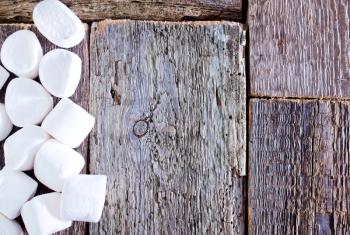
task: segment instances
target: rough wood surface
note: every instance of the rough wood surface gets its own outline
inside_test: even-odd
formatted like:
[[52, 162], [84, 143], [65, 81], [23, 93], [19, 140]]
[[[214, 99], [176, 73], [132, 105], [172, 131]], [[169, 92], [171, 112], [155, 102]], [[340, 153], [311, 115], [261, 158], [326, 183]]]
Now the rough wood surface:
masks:
[[[108, 19], [125, 19], [123, 18], [150, 20], [173, 20], [171, 21], [188, 20], [219, 19], [233, 19], [237, 20], [242, 18], [242, 0], [158, 0], [116, 0], [63, 0], [83, 21], [94, 21]], [[0, 0], [0, 21], [4, 22], [32, 22], [32, 11], [35, 5], [39, 1], [35, 0]]]
[[[88, 44], [89, 46], [88, 36], [84, 41], [77, 46], [70, 50], [78, 54], [81, 58], [83, 62], [82, 77], [78, 88], [75, 94], [70, 98], [74, 101], [87, 109], [89, 108], [89, 74], [89, 61]], [[45, 53], [57, 47], [44, 38], [32, 25], [18, 24], [2, 24], [0, 27], [0, 47], [7, 36], [16, 31], [22, 29], [29, 29], [35, 32], [39, 39]], [[71, 234], [78, 235], [85, 234], [86, 228], [85, 223], [75, 223], [71, 228], [57, 234], [63, 235], [66, 234]], [[88, 138], [77, 150], [84, 156], [88, 163]], [[0, 168], [4, 167], [3, 144], [4, 140], [0, 144]], [[2, 90], [0, 92], [0, 102], [4, 103], [4, 98], [6, 87], [10, 79], [9, 80]], [[51, 191], [42, 185], [41, 184], [38, 190], [38, 194], [50, 192]], [[33, 177], [33, 173], [31, 170], [28, 174]], [[87, 35], [89, 34], [89, 30], [87, 30]], [[13, 74], [11, 78], [15, 77]]]
[[350, 0], [311, 0], [307, 1], [301, 0], [286, 1], [276, 0], [249, 0], [249, 15], [248, 20], [250, 32], [250, 80], [251, 94], [257, 96], [304, 97], [333, 97], [350, 98], [350, 4]]
[[313, 100], [263, 100], [253, 99], [250, 103], [250, 122], [249, 131], [250, 135], [249, 148], [249, 215], [248, 224], [250, 234], [350, 234], [349, 220], [350, 216], [349, 205], [350, 181], [349, 162], [350, 102], [319, 101]]
[[243, 210], [245, 205], [242, 195], [244, 191], [243, 178], [238, 174], [244, 174], [245, 164], [245, 111], [245, 78], [240, 73], [241, 49], [240, 40], [242, 32], [241, 24], [227, 22], [183, 23], [146, 22], [120, 20], [122, 21], [105, 21], [93, 24], [91, 30], [91, 77], [90, 81], [91, 97], [91, 111], [96, 117], [97, 122], [90, 139], [90, 172], [108, 174], [108, 192], [105, 209], [100, 224], [90, 224], [90, 234], [244, 234]]

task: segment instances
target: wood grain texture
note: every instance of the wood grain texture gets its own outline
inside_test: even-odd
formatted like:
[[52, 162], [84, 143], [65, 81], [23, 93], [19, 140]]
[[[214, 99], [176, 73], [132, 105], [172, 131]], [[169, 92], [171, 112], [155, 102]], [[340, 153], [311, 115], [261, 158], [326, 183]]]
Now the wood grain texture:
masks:
[[101, 222], [90, 226], [90, 234], [244, 234], [243, 212], [244, 206], [243, 194], [244, 190], [243, 177], [238, 176], [245, 173], [245, 148], [246, 144], [245, 103], [245, 77], [240, 74], [240, 63], [242, 59], [240, 40], [242, 32], [241, 24], [226, 22], [182, 23], [146, 22], [121, 20], [122, 21], [105, 21], [93, 24], [91, 30], [91, 78], [90, 83], [91, 95], [90, 108], [97, 122], [90, 139], [90, 173], [108, 174], [108, 181], [106, 205]]
[[249, 220], [248, 225], [250, 234], [350, 234], [350, 215], [349, 206], [350, 180], [349, 163], [350, 103], [346, 102], [307, 100], [274, 100], [254, 99], [250, 101], [249, 182]]
[[[238, 20], [242, 18], [242, 0], [158, 0], [140, 0], [138, 1], [132, 0], [63, 0], [83, 21], [94, 21], [108, 19], [123, 19], [127, 18], [132, 19], [155, 20], [169, 20], [173, 21], [188, 20], [221, 19], [233, 19]], [[35, 0], [0, 0], [0, 21], [5, 22], [32, 22], [32, 11], [35, 5], [39, 1]]]
[[250, 30], [250, 79], [251, 95], [257, 96], [292, 97], [331, 97], [350, 98], [350, 0], [295, 0], [291, 1], [269, 0], [262, 1], [256, 0], [250, 0], [248, 21]]
[[[87, 109], [89, 108], [89, 89], [90, 85], [89, 80], [89, 53], [88, 49], [89, 43], [88, 37], [86, 37], [83, 42], [78, 45], [70, 50], [74, 52], [79, 55], [83, 62], [82, 73], [82, 77], [78, 88], [75, 94], [70, 98], [78, 104]], [[7, 36], [16, 31], [22, 29], [28, 29], [34, 31], [38, 37], [45, 53], [57, 47], [48, 41], [38, 32], [36, 28], [31, 25], [27, 24], [0, 24], [0, 47]], [[75, 223], [71, 228], [57, 234], [63, 235], [66, 234], [71, 234], [78, 235], [85, 234], [86, 228], [85, 223]], [[88, 139], [86, 139], [82, 145], [77, 149], [85, 158], [86, 162], [88, 162]], [[0, 170], [4, 165], [3, 144], [4, 140], [0, 144]], [[52, 191], [42, 185], [40, 185], [37, 194], [42, 194]], [[0, 92], [0, 102], [4, 103], [4, 98], [6, 87], [10, 79], [9, 80], [2, 90]], [[29, 171], [31, 172], [27, 172], [30, 176], [34, 177], [33, 171]], [[86, 32], [89, 36], [89, 31], [86, 25], [87, 30]], [[11, 79], [15, 77], [12, 73]], [[55, 98], [55, 102], [59, 101]], [[86, 168], [82, 171], [86, 172]], [[19, 128], [15, 128], [16, 131]]]

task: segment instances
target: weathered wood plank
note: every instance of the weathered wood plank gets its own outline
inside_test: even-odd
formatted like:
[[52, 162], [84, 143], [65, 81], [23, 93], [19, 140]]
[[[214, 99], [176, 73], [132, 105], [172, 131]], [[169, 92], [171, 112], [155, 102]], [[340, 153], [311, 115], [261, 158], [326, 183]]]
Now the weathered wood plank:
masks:
[[[242, 0], [179, 0], [175, 1], [171, 0], [141, 0], [137, 1], [131, 0], [103, 0], [99, 1], [95, 0], [63, 0], [83, 21], [94, 21], [108, 19], [123, 19], [127, 18], [132, 19], [155, 20], [169, 20], [173, 21], [188, 20], [221, 19], [233, 19], [238, 20], [242, 18]], [[39, 1], [35, 0], [21, 0], [17, 1], [11, 0], [2, 0], [0, 3], [0, 21], [4, 22], [32, 22], [32, 11], [35, 5]]]
[[245, 173], [245, 148], [246, 142], [245, 125], [245, 79], [240, 72], [240, 64], [242, 57], [240, 41], [242, 28], [240, 24], [229, 22], [173, 23], [120, 20], [122, 21], [103, 21], [92, 25], [90, 55], [91, 60], [90, 99], [91, 111], [98, 119], [90, 139], [90, 173], [108, 174], [108, 192], [105, 210], [100, 224], [90, 224], [90, 234], [244, 234], [244, 199], [242, 195], [244, 191], [243, 178], [238, 176]]
[[350, 110], [350, 102], [344, 102], [307, 100], [275, 100], [253, 99], [250, 103], [250, 112], [249, 171], [249, 228], [250, 234], [350, 234], [349, 194], [350, 190], [349, 154]]
[[250, 0], [248, 21], [250, 30], [250, 81], [251, 94], [255, 96], [300, 97], [333, 97], [350, 98], [350, 4], [350, 0], [311, 0], [307, 1], [301, 0], [286, 1], [274, 0]]
[[[88, 51], [89, 41], [87, 36], [84, 41], [77, 46], [71, 49], [71, 50], [79, 55], [83, 61], [82, 78], [78, 88], [75, 94], [71, 97], [74, 101], [87, 109], [89, 108], [89, 89], [90, 85], [89, 80], [89, 49]], [[2, 24], [0, 27], [0, 47], [7, 36], [16, 31], [22, 29], [29, 29], [35, 32], [39, 39], [43, 48], [45, 53], [57, 47], [44, 38], [32, 25], [20, 24]], [[76, 235], [85, 234], [86, 227], [85, 223], [74, 223], [74, 226], [68, 230], [58, 233], [62, 235], [67, 234], [72, 234]], [[77, 150], [84, 156], [88, 163], [88, 138]], [[4, 167], [3, 144], [3, 140], [0, 144], [0, 168]], [[41, 184], [38, 190], [38, 194], [50, 192], [51, 191], [42, 185]], [[0, 92], [0, 102], [4, 103], [4, 97], [7, 83], [4, 88]], [[27, 173], [33, 177], [33, 171]], [[87, 27], [87, 35], [89, 35], [89, 31]], [[13, 74], [11, 78], [15, 77]]]

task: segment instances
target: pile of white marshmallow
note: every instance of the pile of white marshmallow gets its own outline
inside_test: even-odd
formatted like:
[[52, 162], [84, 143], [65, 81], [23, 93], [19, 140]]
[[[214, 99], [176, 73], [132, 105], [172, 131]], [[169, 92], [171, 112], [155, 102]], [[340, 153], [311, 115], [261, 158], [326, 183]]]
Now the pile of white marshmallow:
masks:
[[[40, 42], [34, 33], [28, 30], [19, 30], [8, 37], [1, 46], [1, 61], [6, 69], [0, 66], [0, 90], [9, 77], [9, 71], [18, 76], [10, 81], [6, 89], [5, 104], [0, 104], [0, 141], [6, 139], [4, 146], [5, 166], [0, 172], [0, 234], [11, 235], [23, 234], [22, 228], [14, 219], [21, 214], [25, 227], [30, 235], [47, 235], [63, 230], [71, 226], [73, 221], [98, 222], [102, 214], [105, 200], [107, 177], [102, 175], [85, 175], [79, 174], [85, 165], [85, 161], [81, 154], [73, 149], [81, 145], [93, 127], [95, 120], [88, 112], [68, 98], [73, 95], [80, 81], [82, 68], [82, 62], [79, 56], [74, 53], [64, 49], [55, 49], [44, 55]], [[85, 27], [76, 15], [67, 7], [57, 0], [43, 0], [35, 7], [33, 13], [33, 20], [40, 33], [55, 45], [64, 48], [69, 48], [75, 46], [81, 42], [85, 35]], [[55, 192], [33, 197], [36, 192], [38, 185], [36, 181], [23, 172], [34, 169], [36, 179]], [[14, 125], [22, 128], [7, 138]], [[54, 108], [52, 96], [62, 98]], [[34, 80], [38, 75], [41, 83]]]

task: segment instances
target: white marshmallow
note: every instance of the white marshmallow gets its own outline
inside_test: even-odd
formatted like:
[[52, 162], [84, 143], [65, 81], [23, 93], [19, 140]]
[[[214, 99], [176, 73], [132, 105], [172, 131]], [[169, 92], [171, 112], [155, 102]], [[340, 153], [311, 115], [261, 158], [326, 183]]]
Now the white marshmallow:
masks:
[[53, 106], [53, 99], [47, 91], [36, 81], [24, 78], [14, 78], [9, 84], [6, 91], [5, 100], [5, 105], [7, 113], [10, 119], [13, 124], [19, 127], [23, 127], [29, 125], [40, 124], [47, 114], [52, 110]]
[[18, 222], [14, 221], [16, 220], [11, 220], [7, 218], [3, 215], [0, 212], [0, 234], [5, 235], [22, 235], [24, 234], [22, 229]]
[[65, 182], [62, 193], [61, 202], [61, 214], [62, 218], [78, 221], [92, 222], [96, 223], [100, 220], [105, 201], [106, 189], [107, 177], [103, 175], [78, 175], [70, 178]]
[[95, 121], [94, 117], [84, 110], [84, 109], [67, 98], [63, 98], [50, 113], [46, 117], [42, 124], [43, 129], [45, 130], [56, 139], [65, 144], [73, 148], [78, 147], [84, 140], [92, 129]]
[[1, 49], [1, 60], [3, 64], [7, 69], [15, 74], [20, 77], [30, 78], [34, 78], [38, 76], [39, 63], [43, 55], [43, 51], [39, 41], [35, 34], [31, 31], [27, 30], [20, 30], [15, 32], [5, 39]]
[[9, 77], [10, 75], [8, 71], [1, 66], [0, 67], [0, 91], [4, 85]]
[[10, 133], [13, 127], [13, 125], [10, 120], [6, 111], [5, 106], [4, 104], [0, 103], [0, 141], [4, 140]]
[[65, 180], [71, 176], [78, 175], [84, 166], [85, 165], [85, 161], [81, 154], [65, 145], [62, 144], [55, 140], [51, 139], [44, 143], [37, 153], [35, 160], [34, 167], [34, 171], [35, 175], [39, 181], [49, 188], [57, 192], [61, 192]]
[[40, 63], [39, 70], [39, 77], [42, 84], [52, 95], [62, 98], [69, 97], [73, 95], [79, 83], [81, 75], [82, 66], [82, 62], [79, 56], [74, 53], [67, 50], [61, 49], [55, 49], [45, 54]]
[[83, 24], [79, 18], [66, 6], [58, 0], [44, 0], [37, 4], [33, 11], [33, 20], [40, 33], [46, 37], [50, 41], [57, 46], [65, 48], [69, 48], [74, 46], [80, 43], [83, 39], [85, 35], [85, 28]]
[[15, 171], [6, 167], [0, 171], [0, 213], [4, 214], [7, 218], [11, 219], [15, 219], [20, 214], [20, 210], [24, 203], [34, 196], [38, 186], [38, 183], [23, 172]]
[[34, 166], [34, 159], [39, 149], [43, 143], [50, 139], [50, 136], [40, 127], [33, 125], [29, 125], [19, 130], [12, 135], [8, 138], [6, 140], [4, 144], [5, 165], [10, 168], [16, 170], [23, 171], [32, 170]]
[[68, 228], [72, 225], [72, 221], [65, 220], [60, 217], [60, 209], [61, 193], [49, 193], [35, 197], [24, 205], [21, 211], [22, 218], [26, 228], [29, 235], [46, 235], [54, 233]]

